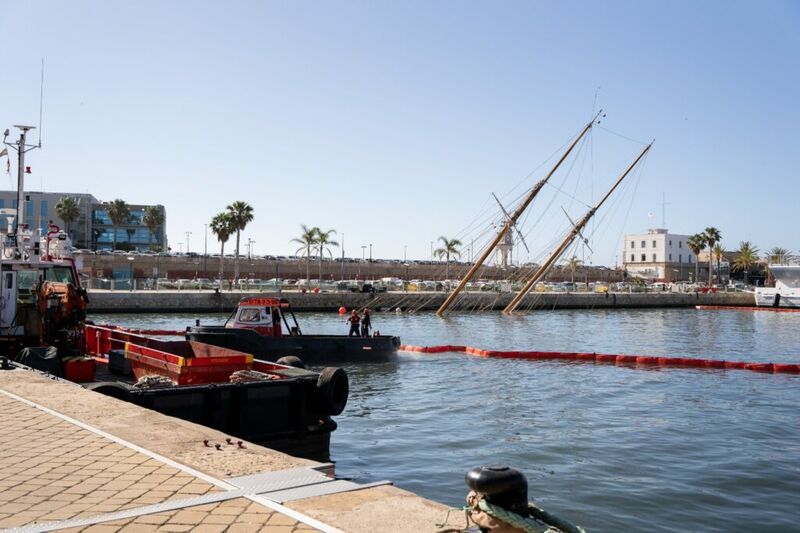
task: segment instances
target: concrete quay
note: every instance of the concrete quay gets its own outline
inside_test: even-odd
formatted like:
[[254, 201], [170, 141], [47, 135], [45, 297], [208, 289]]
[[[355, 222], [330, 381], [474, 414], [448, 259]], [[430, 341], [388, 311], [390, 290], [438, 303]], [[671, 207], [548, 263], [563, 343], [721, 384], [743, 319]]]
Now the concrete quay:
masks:
[[[448, 294], [440, 292], [395, 292], [372, 294], [350, 293], [304, 293], [285, 290], [281, 293], [261, 292], [176, 290], [172, 291], [117, 291], [89, 290], [91, 313], [112, 313], [231, 312], [241, 298], [247, 296], [286, 297], [295, 311], [337, 311], [342, 305], [348, 309], [365, 307], [382, 310], [425, 311], [437, 310]], [[738, 292], [700, 293], [645, 292], [639, 293], [593, 293], [535, 292], [525, 297], [519, 310], [660, 308], [673, 307], [693, 307], [697, 305], [728, 306], [754, 306], [756, 301], [752, 293]], [[513, 297], [513, 293], [483, 292], [471, 292], [460, 295], [452, 310], [502, 310]]]
[[[341, 531], [382, 533], [439, 531], [448, 508], [387, 484], [332, 494], [291, 497], [292, 490], [274, 491], [276, 480], [297, 480], [298, 474], [320, 476], [319, 470], [329, 473], [333, 467], [290, 456], [246, 442], [242, 447], [226, 444], [227, 435], [205, 427], [154, 412], [33, 371], [0, 369], [0, 410], [4, 414], [0, 440], [0, 529], [14, 531], [123, 532], [133, 531], [268, 532]], [[451, 520], [441, 528], [463, 528], [463, 515], [454, 512]], [[253, 483], [253, 479], [271, 479], [270, 485]], [[317, 486], [308, 481], [296, 491]]]

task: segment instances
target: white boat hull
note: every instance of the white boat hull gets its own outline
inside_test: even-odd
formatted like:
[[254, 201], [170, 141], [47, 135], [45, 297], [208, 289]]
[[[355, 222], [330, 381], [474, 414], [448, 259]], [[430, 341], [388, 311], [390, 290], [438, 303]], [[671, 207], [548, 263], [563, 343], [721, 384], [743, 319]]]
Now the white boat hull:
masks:
[[756, 305], [760, 307], [781, 307], [800, 308], [800, 291], [794, 290], [779, 290], [775, 288], [764, 288], [762, 289], [756, 289], [755, 294]]

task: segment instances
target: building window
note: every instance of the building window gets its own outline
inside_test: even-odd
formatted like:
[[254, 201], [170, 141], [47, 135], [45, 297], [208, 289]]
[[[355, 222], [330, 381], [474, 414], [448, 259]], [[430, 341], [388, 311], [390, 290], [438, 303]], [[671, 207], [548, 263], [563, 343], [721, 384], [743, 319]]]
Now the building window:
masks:
[[657, 260], [657, 255], [654, 253], [653, 252], [652, 257], [653, 262], [656, 262]]
[[672, 254], [669, 254], [669, 260], [671, 263], [672, 259]]
[[669, 240], [669, 246], [672, 247], [672, 240]]
[[679, 248], [682, 248], [682, 241], [679, 241]]
[[679, 254], [679, 261], [678, 259], [679, 264], [682, 263], [682, 254]]
[[5, 207], [4, 200], [5, 199], [0, 199], [0, 209], [4, 208]]
[[631, 249], [634, 249], [635, 247], [635, 241], [631, 241]]
[[635, 262], [635, 254], [631, 254], [631, 262]]
[[655, 248], [656, 248], [657, 244], [656, 246], [656, 242], [654, 239], [652, 242], [652, 247]]
[[40, 215], [44, 217], [48, 216], [48, 202], [45, 200], [41, 200], [40, 205]]
[[641, 246], [642, 248], [646, 248], [646, 241], [642, 240], [641, 242]]
[[690, 253], [687, 257], [688, 263], [692, 264], [692, 256]]
[[641, 256], [641, 261], [644, 262], [646, 261], [646, 254], [642, 253]]

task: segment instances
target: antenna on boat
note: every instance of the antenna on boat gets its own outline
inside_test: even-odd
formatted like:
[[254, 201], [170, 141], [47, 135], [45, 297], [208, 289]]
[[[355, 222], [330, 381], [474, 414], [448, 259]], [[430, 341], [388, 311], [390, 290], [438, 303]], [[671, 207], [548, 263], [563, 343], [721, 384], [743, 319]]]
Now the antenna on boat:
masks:
[[42, 56], [41, 63], [41, 71], [40, 94], [40, 102], [39, 117], [38, 148], [41, 148], [42, 125], [43, 107], [43, 94], [44, 72], [44, 59]]
[[25, 208], [24, 189], [24, 177], [25, 173], [29, 173], [30, 169], [25, 166], [25, 154], [30, 151], [40, 146], [26, 144], [26, 138], [29, 131], [36, 128], [32, 126], [20, 125], [13, 125], [20, 130], [20, 136], [18, 142], [8, 142], [7, 137], [9, 133], [8, 128], [4, 133], [3, 143], [12, 149], [17, 151], [18, 159], [18, 175], [16, 215], [14, 231], [15, 246], [18, 252], [20, 252], [21, 234], [24, 223]]

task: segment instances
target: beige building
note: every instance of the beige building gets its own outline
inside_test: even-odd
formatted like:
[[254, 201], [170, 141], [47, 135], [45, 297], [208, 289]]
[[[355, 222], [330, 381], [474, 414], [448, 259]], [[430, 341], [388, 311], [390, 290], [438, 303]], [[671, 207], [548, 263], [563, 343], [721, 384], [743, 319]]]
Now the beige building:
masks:
[[[649, 229], [646, 234], [631, 234], [625, 236], [623, 251], [623, 267], [628, 276], [641, 278], [653, 281], [694, 281], [697, 258], [687, 245], [690, 235], [670, 234], [667, 229]], [[707, 275], [707, 267], [702, 269]], [[700, 279], [703, 279], [701, 271]]]

